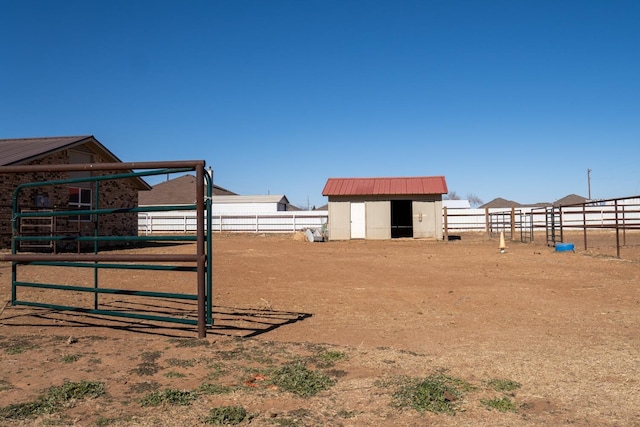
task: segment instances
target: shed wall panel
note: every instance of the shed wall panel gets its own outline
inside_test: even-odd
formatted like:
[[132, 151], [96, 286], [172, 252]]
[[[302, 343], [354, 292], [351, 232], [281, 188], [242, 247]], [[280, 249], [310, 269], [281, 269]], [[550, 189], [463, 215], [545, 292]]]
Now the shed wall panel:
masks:
[[370, 201], [366, 203], [366, 233], [367, 239], [391, 239], [391, 210], [389, 201]]
[[330, 240], [349, 240], [351, 236], [350, 215], [350, 201], [330, 201], [328, 204], [329, 216], [330, 220], [328, 226]]
[[413, 213], [413, 232], [415, 238], [434, 238], [439, 240], [442, 239], [442, 201], [413, 201], [412, 205]]

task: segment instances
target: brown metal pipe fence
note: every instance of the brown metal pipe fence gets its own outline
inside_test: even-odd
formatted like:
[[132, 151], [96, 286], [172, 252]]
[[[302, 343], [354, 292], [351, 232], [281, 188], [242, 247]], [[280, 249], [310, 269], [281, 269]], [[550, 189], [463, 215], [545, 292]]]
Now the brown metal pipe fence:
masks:
[[[623, 248], [627, 247], [630, 255], [636, 247], [640, 249], [640, 195], [622, 198], [607, 199], [576, 204], [544, 207], [496, 209], [451, 209], [443, 208], [443, 222], [445, 238], [452, 233], [464, 231], [487, 233], [490, 237], [498, 235], [502, 230], [507, 238], [517, 240], [519, 235], [521, 241], [526, 242], [531, 241], [542, 232], [546, 237], [546, 244], [551, 246], [569, 239], [581, 238], [575, 232], [580, 232], [584, 250], [602, 250], [615, 247], [615, 256], [620, 257]], [[614, 235], [606, 234], [611, 231]]]

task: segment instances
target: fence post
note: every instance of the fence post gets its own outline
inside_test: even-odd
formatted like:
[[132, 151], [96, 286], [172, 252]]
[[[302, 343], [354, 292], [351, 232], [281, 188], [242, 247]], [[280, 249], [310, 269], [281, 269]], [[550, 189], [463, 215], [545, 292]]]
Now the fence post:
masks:
[[586, 203], [584, 203], [583, 206], [583, 231], [584, 247], [585, 252], [587, 249], [587, 230], [586, 211]]
[[448, 242], [448, 217], [447, 206], [443, 207], [443, 211], [444, 229], [444, 240]]
[[201, 339], [206, 337], [206, 272], [207, 264], [205, 246], [204, 209], [204, 164], [196, 166], [196, 188], [197, 236], [197, 262], [197, 294], [198, 314], [197, 312], [198, 335]]
[[516, 226], [515, 217], [515, 207], [513, 206], [512, 205], [510, 218], [511, 224], [511, 240], [516, 240], [514, 239]]
[[621, 207], [622, 220], [623, 228], [622, 226], [623, 240], [623, 246], [626, 246], [626, 232], [625, 221], [626, 223], [625, 216], [625, 205], [623, 204], [619, 207]]
[[487, 236], [490, 236], [489, 216], [489, 208], [487, 207], [485, 207], [485, 230], [487, 234]]
[[618, 200], [615, 200], [614, 204], [615, 214], [615, 219], [616, 239], [616, 243], [617, 257], [620, 258], [620, 246], [619, 227], [618, 206]]

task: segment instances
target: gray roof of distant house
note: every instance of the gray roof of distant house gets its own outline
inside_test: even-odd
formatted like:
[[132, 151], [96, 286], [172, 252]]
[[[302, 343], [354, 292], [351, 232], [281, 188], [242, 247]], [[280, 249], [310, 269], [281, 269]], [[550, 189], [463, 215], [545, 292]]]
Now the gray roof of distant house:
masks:
[[575, 194], [571, 194], [557, 200], [553, 203], [554, 206], [558, 206], [563, 205], [563, 206], [579, 204], [585, 203], [587, 200], [586, 198]]
[[[158, 205], [186, 205], [195, 203], [196, 187], [196, 177], [189, 174], [162, 182], [153, 186], [151, 190], [139, 193], [139, 204], [147, 206]], [[235, 193], [214, 184], [213, 189], [213, 195], [235, 195]]]
[[519, 207], [523, 206], [520, 203], [502, 198], [496, 198], [491, 201], [484, 204], [479, 207], [482, 208], [504, 208]]

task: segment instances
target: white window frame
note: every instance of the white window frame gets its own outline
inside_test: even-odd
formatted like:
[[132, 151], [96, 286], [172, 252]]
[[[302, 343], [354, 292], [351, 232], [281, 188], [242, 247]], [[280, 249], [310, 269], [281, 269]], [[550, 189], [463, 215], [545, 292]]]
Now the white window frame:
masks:
[[[93, 196], [91, 188], [75, 187], [69, 187], [69, 199], [68, 204], [69, 210], [91, 210], [93, 207]], [[70, 221], [91, 222], [91, 215], [79, 215], [76, 217], [70, 217], [69, 219]], [[72, 201], [72, 196], [74, 191], [77, 191], [77, 201]], [[88, 193], [88, 202], [82, 200], [85, 193]]]

